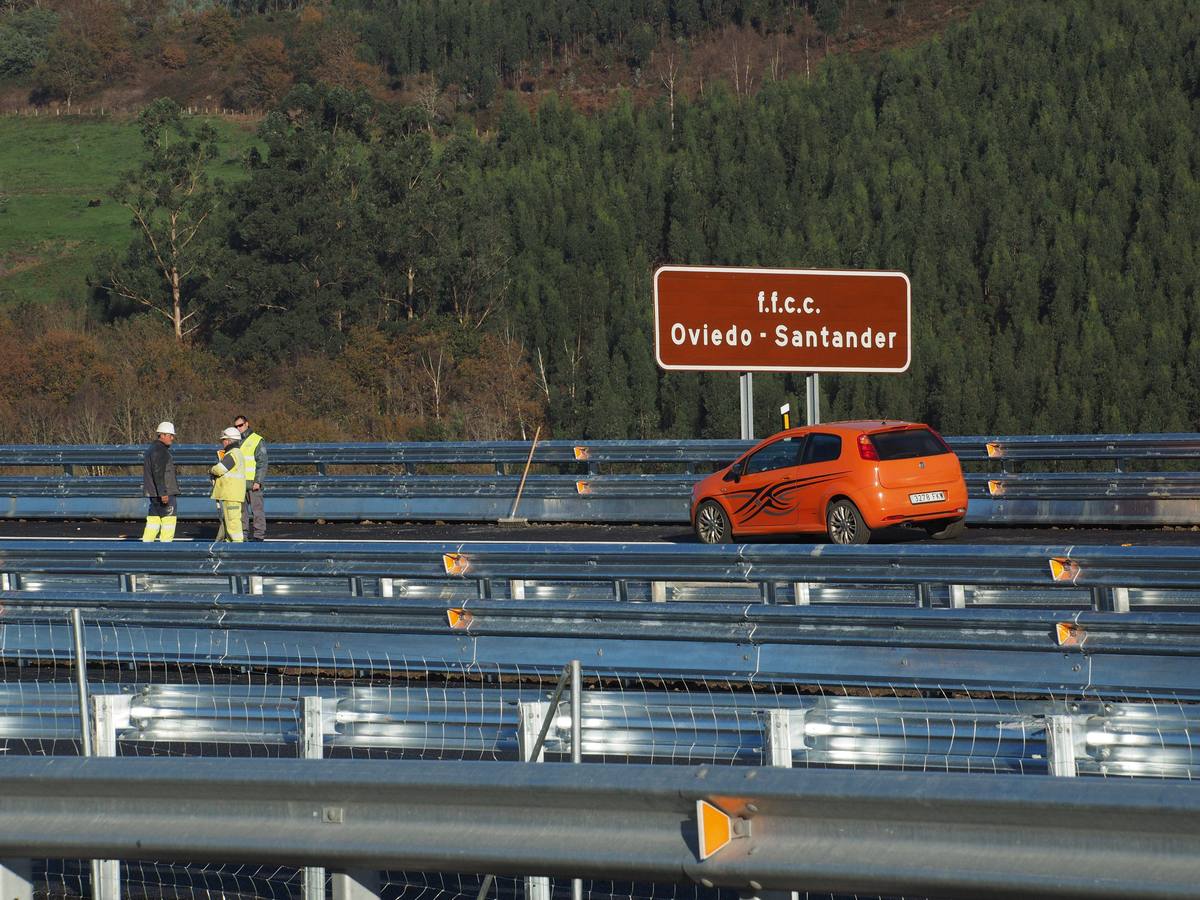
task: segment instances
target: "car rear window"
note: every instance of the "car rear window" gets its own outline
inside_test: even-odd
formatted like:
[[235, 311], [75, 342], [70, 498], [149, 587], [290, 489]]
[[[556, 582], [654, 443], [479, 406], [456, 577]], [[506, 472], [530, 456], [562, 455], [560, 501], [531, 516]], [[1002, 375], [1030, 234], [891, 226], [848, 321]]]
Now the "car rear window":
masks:
[[870, 439], [876, 450], [881, 461], [895, 460], [939, 455], [951, 452], [930, 430], [923, 428], [917, 428], [872, 434]]

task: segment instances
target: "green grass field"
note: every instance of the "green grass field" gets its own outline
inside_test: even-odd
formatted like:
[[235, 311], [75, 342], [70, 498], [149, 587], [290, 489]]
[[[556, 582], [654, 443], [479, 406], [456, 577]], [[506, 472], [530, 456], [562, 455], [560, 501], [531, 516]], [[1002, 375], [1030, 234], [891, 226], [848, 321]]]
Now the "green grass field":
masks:
[[[129, 214], [106, 195], [121, 173], [140, 164], [141, 142], [135, 120], [94, 119], [75, 117], [33, 119], [13, 116], [0, 118], [0, 307], [24, 301], [43, 302], [59, 300], [82, 302], [86, 293], [85, 281], [99, 252], [126, 247], [132, 235]], [[252, 127], [220, 119], [211, 120], [221, 139], [221, 153], [209, 172], [214, 177], [233, 182], [245, 176], [240, 161], [255, 139]], [[91, 200], [100, 200], [100, 206], [88, 207]]]

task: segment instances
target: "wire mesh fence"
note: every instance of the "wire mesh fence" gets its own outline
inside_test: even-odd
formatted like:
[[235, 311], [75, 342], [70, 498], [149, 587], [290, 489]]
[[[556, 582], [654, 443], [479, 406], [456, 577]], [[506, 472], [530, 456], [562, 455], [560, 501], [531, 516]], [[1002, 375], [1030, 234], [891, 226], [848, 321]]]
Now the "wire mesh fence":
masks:
[[[1187, 698], [1091, 691], [1021, 695], [959, 683], [862, 685], [839, 681], [783, 683], [743, 678], [689, 680], [661, 673], [638, 673], [585, 665], [580, 719], [582, 760], [586, 763], [795, 767], [1100, 777], [1194, 779], [1200, 772], [1200, 704]], [[173, 645], [162, 637], [171, 631], [130, 624], [104, 624], [88, 630], [86, 666], [87, 715], [98, 752], [126, 757], [181, 756], [236, 758], [317, 756], [359, 759], [519, 760], [527, 757], [532, 734], [550, 718], [542, 759], [551, 764], [570, 761], [573, 710], [566, 699], [550, 707], [557, 672], [538, 666], [524, 668], [343, 650], [332, 658], [299, 641], [273, 653], [271, 665], [222, 664], [218, 653], [197, 654], [196, 641], [219, 641], [223, 632], [179, 629]], [[0, 624], [0, 755], [79, 755], [83, 725], [70, 627], [61, 618]], [[303, 870], [287, 867], [122, 861], [119, 871], [122, 892], [134, 897], [304, 897]], [[379, 896], [446, 900], [478, 896], [480, 878], [422, 873], [382, 873]], [[584, 895], [595, 900], [729, 900], [733, 895], [689, 885], [650, 885], [589, 881]], [[40, 860], [33, 866], [37, 897], [93, 896], [90, 861]], [[531, 896], [524, 879], [500, 878], [489, 888], [488, 897]], [[555, 881], [538, 900], [566, 898], [570, 882]]]

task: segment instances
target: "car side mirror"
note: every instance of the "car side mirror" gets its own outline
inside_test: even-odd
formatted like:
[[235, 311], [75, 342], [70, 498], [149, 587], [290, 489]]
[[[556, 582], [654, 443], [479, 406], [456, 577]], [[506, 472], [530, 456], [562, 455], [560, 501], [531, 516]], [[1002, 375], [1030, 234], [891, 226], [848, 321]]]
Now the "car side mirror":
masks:
[[723, 478], [724, 481], [739, 482], [742, 476], [744, 465], [741, 461], [733, 465]]

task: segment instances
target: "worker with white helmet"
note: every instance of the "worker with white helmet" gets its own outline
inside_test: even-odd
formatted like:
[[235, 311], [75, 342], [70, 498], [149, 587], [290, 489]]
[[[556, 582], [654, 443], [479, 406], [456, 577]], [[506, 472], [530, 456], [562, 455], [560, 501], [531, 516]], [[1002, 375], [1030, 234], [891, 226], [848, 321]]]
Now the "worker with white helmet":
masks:
[[157, 436], [145, 452], [143, 469], [144, 495], [149, 499], [149, 507], [142, 539], [146, 542], [160, 541], [173, 542], [177, 523], [176, 504], [179, 491], [175, 464], [171, 447], [175, 438], [175, 429], [171, 421], [163, 421], [157, 427]]
[[220, 437], [222, 448], [218, 453], [218, 462], [211, 468], [210, 473], [214, 479], [211, 497], [217, 502], [223, 518], [217, 535], [217, 541], [243, 542], [244, 538], [242, 523], [242, 506], [246, 493], [246, 467], [244, 457], [239, 445], [241, 435], [235, 427], [225, 428]]

